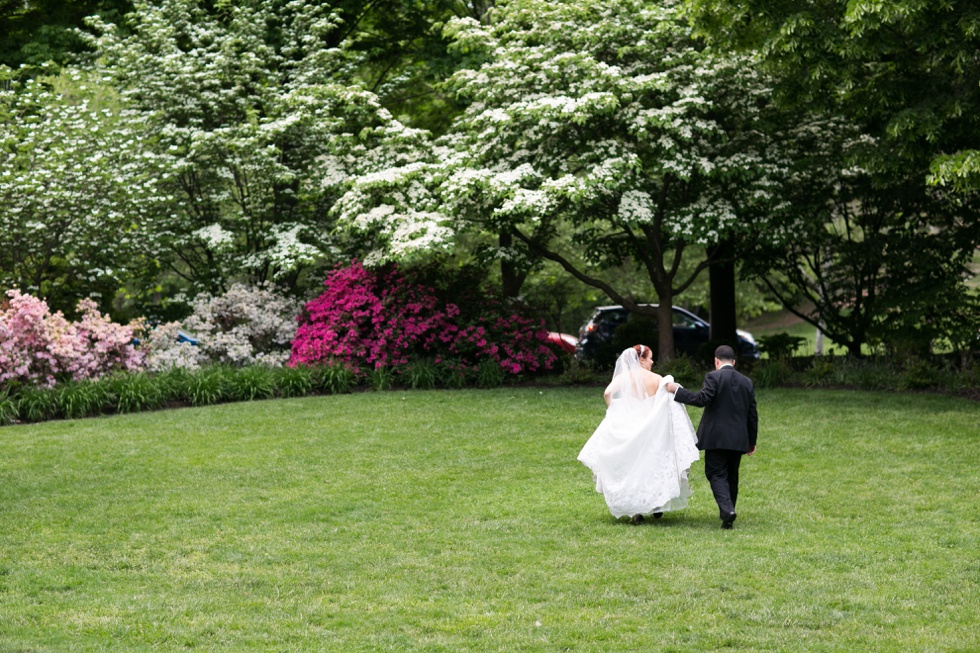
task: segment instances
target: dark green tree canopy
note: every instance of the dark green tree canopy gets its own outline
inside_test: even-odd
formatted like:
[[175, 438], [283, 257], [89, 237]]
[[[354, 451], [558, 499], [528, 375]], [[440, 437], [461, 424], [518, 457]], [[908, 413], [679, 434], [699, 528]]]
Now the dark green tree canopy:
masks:
[[85, 17], [98, 14], [111, 21], [115, 21], [133, 8], [130, 0], [25, 0], [0, 0], [0, 34], [4, 35], [0, 41], [0, 63], [15, 69], [22, 65], [36, 66], [49, 62], [64, 64], [75, 54], [85, 50], [85, 44], [75, 31], [82, 26]]
[[887, 138], [919, 155], [925, 152], [929, 158], [980, 147], [980, 4], [972, 0], [905, 0], [885, 2], [874, 0], [811, 0], [802, 4], [796, 0], [689, 0], [690, 15], [703, 34], [720, 45], [758, 52], [780, 81], [777, 89], [784, 104], [799, 108], [821, 108], [846, 115], [864, 124], [869, 133]]

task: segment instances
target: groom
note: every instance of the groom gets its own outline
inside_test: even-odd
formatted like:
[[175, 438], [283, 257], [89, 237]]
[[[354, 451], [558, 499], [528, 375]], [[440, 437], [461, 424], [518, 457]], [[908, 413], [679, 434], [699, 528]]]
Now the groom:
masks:
[[738, 492], [738, 475], [742, 454], [753, 455], [756, 449], [758, 417], [752, 381], [734, 369], [735, 355], [731, 347], [723, 345], [715, 350], [715, 370], [706, 374], [701, 392], [693, 393], [674, 383], [666, 383], [666, 389], [678, 402], [705, 408], [698, 430], [698, 448], [705, 451], [705, 473], [720, 511], [723, 529], [731, 529], [736, 518], [735, 506]]

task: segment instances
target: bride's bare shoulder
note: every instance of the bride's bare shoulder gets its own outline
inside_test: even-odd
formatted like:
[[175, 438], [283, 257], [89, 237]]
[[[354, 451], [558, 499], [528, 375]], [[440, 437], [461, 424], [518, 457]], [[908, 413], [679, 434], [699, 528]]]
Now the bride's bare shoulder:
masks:
[[662, 376], [653, 372], [647, 371], [645, 376], [648, 394], [651, 396], [656, 393], [662, 382]]

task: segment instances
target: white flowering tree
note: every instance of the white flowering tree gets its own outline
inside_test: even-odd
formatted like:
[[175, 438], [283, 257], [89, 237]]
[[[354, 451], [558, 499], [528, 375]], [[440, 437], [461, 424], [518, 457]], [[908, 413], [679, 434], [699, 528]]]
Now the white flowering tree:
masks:
[[[469, 105], [440, 143], [431, 162], [401, 167], [359, 179], [338, 206], [342, 225], [376, 237], [379, 256], [402, 257], [425, 247], [449, 247], [467, 232], [499, 235], [499, 258], [519, 263], [537, 256], [557, 262], [570, 274], [639, 314], [653, 314], [619, 286], [614, 274], [602, 274], [629, 259], [646, 271], [659, 299], [659, 355], [666, 360], [674, 354], [670, 308], [674, 301], [713, 260], [704, 253], [726, 240], [761, 228], [750, 209], [772, 201], [765, 138], [752, 130], [768, 92], [748, 60], [708, 51], [693, 38], [672, 0], [654, 4], [637, 0], [597, 0], [570, 2], [511, 0], [490, 11], [484, 24], [472, 19], [456, 19], [447, 26], [459, 50], [481, 65], [455, 73], [449, 84]], [[564, 242], [583, 248], [589, 268], [574, 262], [577, 258], [559, 247]], [[679, 273], [683, 257], [692, 255], [697, 262], [683, 278]]]
[[153, 274], [158, 235], [149, 228], [152, 218], [170, 199], [160, 186], [167, 174], [158, 158], [146, 150], [145, 135], [133, 116], [120, 110], [118, 101], [99, 79], [75, 69], [67, 69], [58, 75], [18, 83], [10, 69], [0, 71], [0, 122], [0, 285], [45, 297], [54, 309], [71, 312], [82, 297], [99, 297], [105, 310], [128, 278]]
[[196, 0], [138, 1], [123, 30], [93, 18], [91, 25], [100, 35], [92, 40], [99, 66], [115, 83], [154, 137], [152, 151], [174, 171], [167, 186], [176, 199], [170, 210], [158, 214], [153, 225], [170, 254], [165, 259], [171, 270], [196, 288], [216, 293], [237, 278], [255, 283], [271, 280], [291, 288], [299, 284], [304, 270], [337, 257], [329, 211], [349, 176], [412, 162], [427, 133], [405, 127], [383, 108], [375, 95], [352, 84], [357, 66], [337, 44], [340, 21], [332, 4], [305, 0], [272, 3], [254, 0], [232, 3], [213, 3]]

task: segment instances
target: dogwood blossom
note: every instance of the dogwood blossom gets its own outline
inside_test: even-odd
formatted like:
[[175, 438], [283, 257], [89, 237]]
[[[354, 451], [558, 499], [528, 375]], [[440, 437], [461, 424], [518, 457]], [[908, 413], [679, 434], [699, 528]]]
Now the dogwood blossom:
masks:
[[90, 74], [70, 67], [56, 76], [18, 81], [0, 66], [0, 250], [0, 287], [19, 287], [25, 292], [44, 295], [55, 308], [71, 312], [81, 297], [99, 297], [107, 306], [124, 280], [153, 270], [160, 243], [151, 218], [172, 200], [162, 185], [168, 174], [157, 159], [142, 156], [148, 137], [120, 106], [112, 91]]

